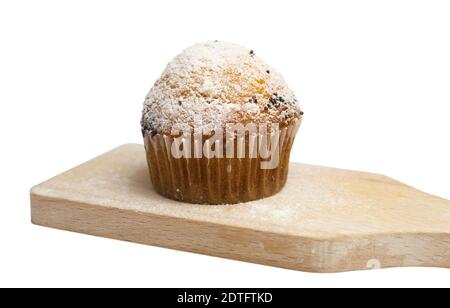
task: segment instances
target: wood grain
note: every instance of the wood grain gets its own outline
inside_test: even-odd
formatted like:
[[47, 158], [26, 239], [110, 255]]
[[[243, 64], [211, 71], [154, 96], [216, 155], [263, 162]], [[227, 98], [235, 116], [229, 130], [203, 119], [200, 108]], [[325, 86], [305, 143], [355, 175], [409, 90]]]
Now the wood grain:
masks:
[[287, 185], [280, 193], [269, 198], [243, 204], [220, 206], [186, 204], [164, 198], [156, 193], [150, 184], [143, 145], [125, 145], [32, 188], [31, 193], [32, 223], [39, 225], [110, 238], [292, 269], [313, 272], [336, 272], [379, 268], [413, 266], [450, 267], [450, 201], [424, 193], [382, 175], [299, 164], [291, 164]]

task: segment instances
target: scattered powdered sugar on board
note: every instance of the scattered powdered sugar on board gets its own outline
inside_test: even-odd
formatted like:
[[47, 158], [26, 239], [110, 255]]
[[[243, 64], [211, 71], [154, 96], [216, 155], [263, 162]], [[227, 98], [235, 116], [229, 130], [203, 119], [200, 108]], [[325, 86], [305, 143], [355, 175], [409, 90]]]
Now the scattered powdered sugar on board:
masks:
[[185, 50], [170, 62], [145, 99], [141, 125], [144, 132], [171, 134], [172, 129], [186, 130], [194, 128], [209, 132], [217, 131], [224, 128], [226, 124], [241, 123], [245, 125], [250, 123], [259, 124], [278, 123], [282, 126], [287, 126], [292, 121], [302, 116], [296, 97], [286, 84], [281, 75], [258, 58], [253, 50], [248, 50], [238, 45], [221, 41], [210, 41], [199, 43]]

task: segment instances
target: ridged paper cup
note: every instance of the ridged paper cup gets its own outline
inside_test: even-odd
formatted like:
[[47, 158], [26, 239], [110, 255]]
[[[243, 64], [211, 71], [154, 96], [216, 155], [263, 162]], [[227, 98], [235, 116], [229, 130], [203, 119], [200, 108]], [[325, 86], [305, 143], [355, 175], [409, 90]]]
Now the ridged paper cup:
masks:
[[[234, 145], [231, 151], [226, 145], [227, 137], [223, 137], [222, 158], [210, 152], [220, 153], [220, 147], [212, 145], [212, 141], [207, 137], [192, 138], [184, 139], [189, 146], [180, 146], [180, 136], [146, 133], [144, 137], [147, 160], [152, 184], [158, 193], [168, 198], [184, 202], [199, 204], [236, 204], [264, 198], [274, 195], [284, 187], [287, 179], [290, 153], [301, 119], [297, 119], [287, 126], [279, 129], [279, 133], [268, 137], [257, 133], [228, 138], [229, 143]], [[271, 157], [261, 154], [261, 146], [269, 137], [272, 142]], [[202, 154], [195, 156], [194, 148], [203, 149], [196, 152]]]

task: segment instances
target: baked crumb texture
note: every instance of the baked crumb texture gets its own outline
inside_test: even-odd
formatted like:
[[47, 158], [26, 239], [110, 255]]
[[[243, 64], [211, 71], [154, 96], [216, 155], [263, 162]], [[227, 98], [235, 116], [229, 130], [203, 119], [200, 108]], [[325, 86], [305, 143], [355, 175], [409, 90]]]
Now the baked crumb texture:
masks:
[[221, 41], [210, 41], [199, 43], [185, 50], [170, 62], [145, 99], [141, 125], [144, 133], [158, 134], [156, 133], [170, 134], [173, 129], [182, 130], [196, 129], [205, 132], [212, 132], [225, 128], [225, 124], [264, 124], [279, 123], [282, 127], [287, 126], [303, 115], [294, 94], [288, 87], [280, 74], [266, 64], [251, 50], [246, 49], [238, 45]]

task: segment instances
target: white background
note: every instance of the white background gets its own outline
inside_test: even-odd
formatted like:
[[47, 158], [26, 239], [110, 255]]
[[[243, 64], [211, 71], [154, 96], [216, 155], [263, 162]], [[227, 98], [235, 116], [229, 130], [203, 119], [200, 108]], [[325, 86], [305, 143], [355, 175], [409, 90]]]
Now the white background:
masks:
[[450, 271], [443, 269], [396, 269], [338, 274], [310, 274], [98, 238], [34, 226], [30, 224], [29, 187], [123, 143], [141, 142], [139, 121], [143, 99], [169, 60], [184, 48], [196, 42], [211, 39], [228, 40], [254, 49], [265, 61], [279, 70], [299, 97], [305, 116], [292, 156], [293, 161], [383, 173], [423, 190], [450, 199], [450, 120], [450, 3], [446, 1], [193, 1], [0, 1], [0, 131], [2, 140], [0, 166], [0, 286], [113, 286], [212, 287], [417, 286], [450, 286]]

